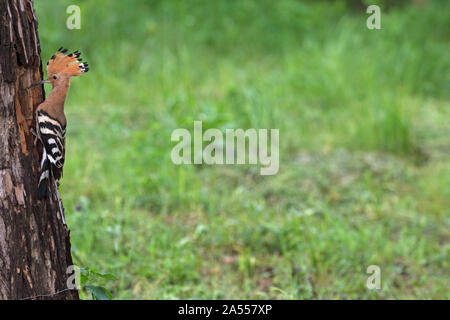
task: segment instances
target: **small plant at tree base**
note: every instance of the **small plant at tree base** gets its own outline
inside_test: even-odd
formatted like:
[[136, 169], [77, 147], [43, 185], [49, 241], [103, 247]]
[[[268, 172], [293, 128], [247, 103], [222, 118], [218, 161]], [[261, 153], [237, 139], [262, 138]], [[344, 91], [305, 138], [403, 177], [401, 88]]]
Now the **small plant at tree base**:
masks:
[[112, 295], [110, 291], [104, 287], [99, 285], [93, 285], [105, 279], [114, 281], [118, 279], [114, 275], [106, 273], [101, 273], [94, 269], [87, 267], [83, 268], [80, 268], [80, 283], [81, 287], [86, 293], [90, 293], [92, 295], [92, 299], [97, 300], [112, 300]]

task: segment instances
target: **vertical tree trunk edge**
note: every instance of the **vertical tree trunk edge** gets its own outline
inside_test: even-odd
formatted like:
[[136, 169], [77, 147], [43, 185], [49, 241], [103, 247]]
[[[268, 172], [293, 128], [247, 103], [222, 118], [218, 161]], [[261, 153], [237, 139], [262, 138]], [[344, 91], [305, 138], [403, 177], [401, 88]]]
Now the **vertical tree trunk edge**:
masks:
[[[34, 125], [34, 113], [36, 108], [44, 99], [44, 91], [42, 86], [27, 90], [30, 84], [41, 79], [43, 75], [37, 26], [38, 24], [32, 0], [0, 0], [0, 299], [55, 299], [74, 300], [79, 299], [78, 291], [67, 289], [68, 267], [73, 265], [70, 248], [70, 232], [63, 223], [59, 211], [59, 205], [55, 196], [45, 201], [38, 201], [36, 192], [39, 176], [39, 150], [34, 144], [34, 138], [29, 131]], [[52, 185], [52, 194], [56, 195], [58, 191]]]

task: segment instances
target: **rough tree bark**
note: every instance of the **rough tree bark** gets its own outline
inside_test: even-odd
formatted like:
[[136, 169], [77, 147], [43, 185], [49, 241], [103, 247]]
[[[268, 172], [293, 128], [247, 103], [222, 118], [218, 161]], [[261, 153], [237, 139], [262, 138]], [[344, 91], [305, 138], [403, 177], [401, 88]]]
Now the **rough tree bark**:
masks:
[[67, 288], [67, 267], [73, 264], [70, 251], [69, 229], [62, 223], [56, 198], [52, 198], [45, 201], [37, 201], [37, 190], [39, 171], [39, 152], [33, 142], [34, 138], [30, 133], [30, 129], [35, 123], [33, 119], [36, 107], [44, 100], [44, 87], [38, 87], [31, 90], [26, 89], [31, 83], [41, 80], [43, 75], [37, 26], [37, 22], [32, 0], [0, 0], [0, 299], [21, 299], [31, 297], [35, 299], [78, 299], [78, 291], [74, 290], [59, 291]]

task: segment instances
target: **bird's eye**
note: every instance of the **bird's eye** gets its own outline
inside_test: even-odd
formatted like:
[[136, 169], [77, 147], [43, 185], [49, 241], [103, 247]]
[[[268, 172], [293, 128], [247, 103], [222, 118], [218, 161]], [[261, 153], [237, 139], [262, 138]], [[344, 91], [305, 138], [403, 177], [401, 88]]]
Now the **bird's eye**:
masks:
[[57, 78], [56, 74], [55, 76], [54, 74], [53, 79], [56, 80]]

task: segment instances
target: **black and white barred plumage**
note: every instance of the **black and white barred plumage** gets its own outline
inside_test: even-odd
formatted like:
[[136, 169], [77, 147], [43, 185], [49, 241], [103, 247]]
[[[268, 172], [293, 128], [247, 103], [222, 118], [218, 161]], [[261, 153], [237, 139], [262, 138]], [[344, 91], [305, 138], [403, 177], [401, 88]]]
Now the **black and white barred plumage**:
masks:
[[66, 130], [65, 125], [63, 125], [55, 118], [51, 116], [46, 112], [42, 110], [38, 110], [36, 116], [37, 134], [43, 145], [43, 151], [41, 163], [41, 171], [38, 188], [38, 200], [46, 199], [49, 194], [49, 185], [50, 177], [52, 176], [57, 180], [61, 179], [64, 162], [65, 150], [65, 136]]

